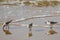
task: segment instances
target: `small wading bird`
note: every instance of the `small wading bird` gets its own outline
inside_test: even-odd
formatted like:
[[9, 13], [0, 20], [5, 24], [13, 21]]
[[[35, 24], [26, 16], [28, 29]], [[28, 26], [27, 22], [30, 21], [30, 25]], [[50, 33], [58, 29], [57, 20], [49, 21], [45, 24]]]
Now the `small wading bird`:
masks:
[[45, 22], [50, 25], [54, 25], [55, 24], [59, 22], [57, 22], [49, 21]]
[[33, 23], [29, 24], [29, 31], [33, 30], [32, 29]]
[[[13, 21], [11, 20], [6, 22], [3, 24], [3, 31], [7, 34], [11, 34], [11, 32], [9, 32], [9, 24]], [[6, 26], [6, 30], [5, 28]]]
[[33, 23], [29, 24], [29, 31], [28, 36], [31, 37], [32, 37], [32, 29]]
[[53, 30], [53, 25], [58, 23], [59, 22], [47, 21], [46, 24], [50, 25], [50, 29], [47, 34], [53, 35], [51, 34], [55, 34], [58, 33]]

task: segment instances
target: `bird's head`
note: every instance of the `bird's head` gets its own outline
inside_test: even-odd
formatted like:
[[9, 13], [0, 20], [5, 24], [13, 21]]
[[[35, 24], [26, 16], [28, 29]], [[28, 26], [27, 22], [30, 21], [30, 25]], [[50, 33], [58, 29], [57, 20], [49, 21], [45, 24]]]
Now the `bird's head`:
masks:
[[50, 23], [49, 19], [46, 23], [45, 21], [45, 24], [50, 24]]

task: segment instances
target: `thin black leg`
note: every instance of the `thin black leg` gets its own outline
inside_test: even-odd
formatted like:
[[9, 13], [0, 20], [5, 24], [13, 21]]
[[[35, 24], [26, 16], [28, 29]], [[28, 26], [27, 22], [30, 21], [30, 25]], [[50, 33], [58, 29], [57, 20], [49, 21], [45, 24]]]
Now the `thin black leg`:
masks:
[[29, 31], [32, 31], [31, 27], [30, 29], [29, 27]]
[[9, 29], [9, 24], [8, 26], [8, 31]]
[[50, 29], [53, 29], [53, 27], [54, 26], [50, 25]]

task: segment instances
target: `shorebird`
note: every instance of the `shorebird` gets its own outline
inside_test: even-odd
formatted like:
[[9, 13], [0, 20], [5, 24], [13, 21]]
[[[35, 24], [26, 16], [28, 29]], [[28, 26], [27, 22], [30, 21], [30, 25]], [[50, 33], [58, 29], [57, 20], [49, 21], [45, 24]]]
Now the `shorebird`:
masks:
[[32, 23], [30, 24], [29, 25], [29, 30], [30, 32], [33, 25], [33, 23]]
[[44, 22], [52, 27], [50, 27], [51, 30], [53, 25], [58, 23], [59, 22], [50, 21], [46, 21], [48, 22]]
[[58, 23], [53, 21], [52, 21], [48, 21], [45, 23], [50, 24], [52, 25]]
[[28, 36], [31, 37], [32, 37], [32, 29], [33, 23], [30, 23], [29, 26], [29, 31]]
[[48, 21], [46, 22], [49, 26], [50, 24], [50, 29], [47, 34], [53, 35], [51, 34], [56, 34], [57, 32], [53, 30], [53, 25], [59, 22]]
[[5, 26], [7, 30], [8, 27], [9, 30], [9, 24], [13, 21], [11, 20], [6, 22], [2, 25], [3, 27], [3, 31], [4, 29]]

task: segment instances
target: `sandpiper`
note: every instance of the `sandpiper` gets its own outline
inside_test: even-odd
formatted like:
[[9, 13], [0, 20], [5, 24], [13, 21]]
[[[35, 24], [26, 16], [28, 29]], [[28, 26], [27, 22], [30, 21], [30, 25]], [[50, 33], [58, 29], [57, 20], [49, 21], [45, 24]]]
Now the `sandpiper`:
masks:
[[58, 22], [50, 21], [45, 22], [50, 25], [53, 25], [57, 23]]
[[53, 35], [51, 34], [56, 34], [57, 32], [53, 30], [53, 25], [59, 22], [47, 21], [46, 23], [51, 26], [50, 29], [47, 34]]
[[29, 23], [29, 31], [31, 31], [33, 24], [32, 22], [30, 25]]
[[3, 24], [3, 31], [5, 26], [6, 28], [7, 30], [7, 26], [9, 30], [9, 24], [13, 21], [11, 20], [6, 22]]

